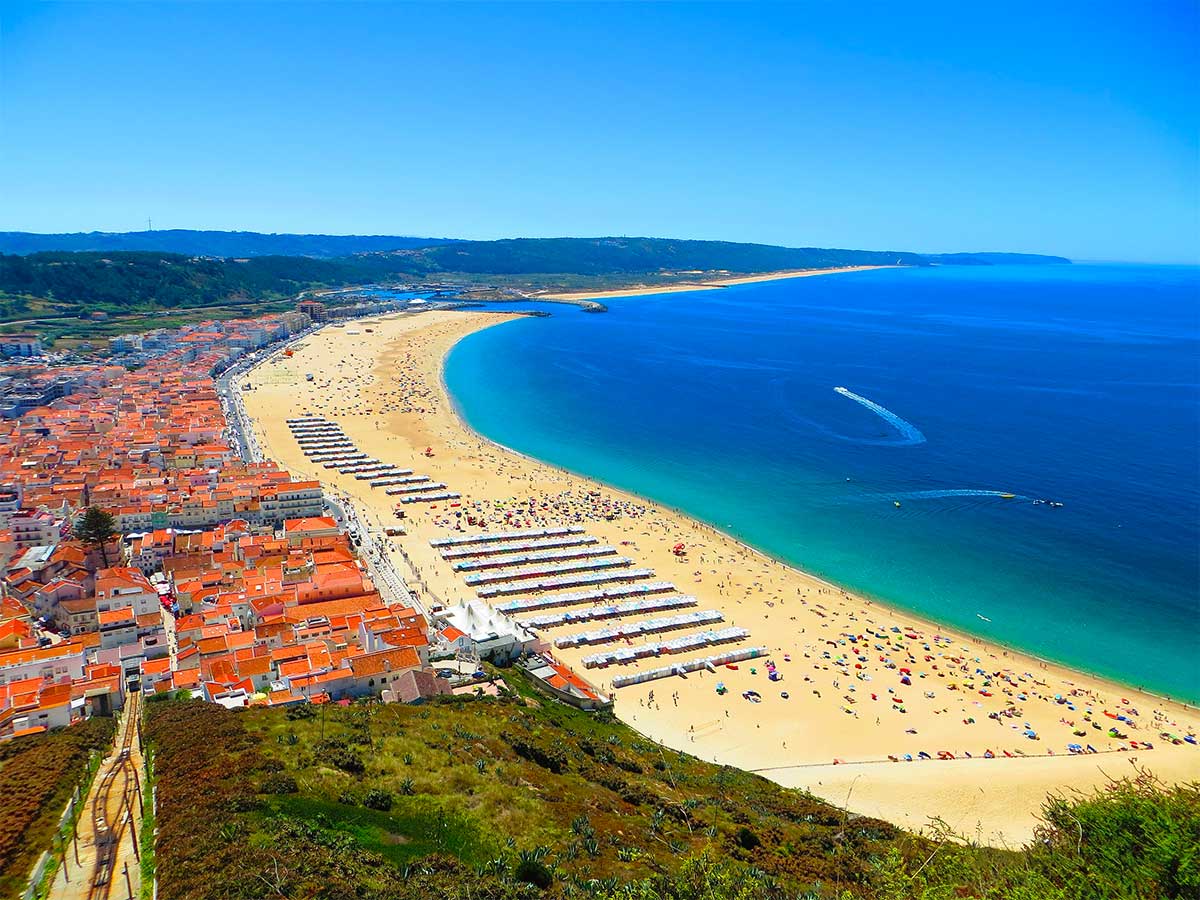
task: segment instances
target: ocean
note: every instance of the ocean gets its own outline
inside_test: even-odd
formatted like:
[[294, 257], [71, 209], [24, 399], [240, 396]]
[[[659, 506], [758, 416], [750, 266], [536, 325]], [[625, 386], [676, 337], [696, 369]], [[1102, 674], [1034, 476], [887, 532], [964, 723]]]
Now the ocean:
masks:
[[559, 304], [509, 306], [551, 311], [470, 335], [447, 358], [446, 382], [469, 425], [499, 444], [683, 510], [784, 561], [903, 609], [1067, 664], [1185, 700], [1200, 698], [1200, 268], [1163, 266], [1075, 265], [888, 269], [606, 301], [608, 313], [590, 314]]

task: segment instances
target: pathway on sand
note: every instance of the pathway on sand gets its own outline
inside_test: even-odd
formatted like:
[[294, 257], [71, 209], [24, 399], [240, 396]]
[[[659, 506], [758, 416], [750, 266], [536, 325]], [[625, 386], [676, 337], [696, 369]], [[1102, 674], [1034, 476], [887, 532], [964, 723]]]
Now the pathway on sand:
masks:
[[[466, 533], [578, 526], [599, 545], [674, 587], [670, 596], [695, 596], [695, 610], [720, 612], [721, 624], [748, 630], [743, 646], [766, 645], [781, 680], [769, 680], [766, 666], [756, 662], [626, 687], [614, 687], [614, 678], [717, 652], [713, 647], [589, 668], [585, 658], [604, 648], [585, 644], [556, 650], [560, 658], [616, 697], [616, 714], [650, 737], [704, 758], [749, 769], [844, 805], [852, 780], [851, 808], [912, 825], [937, 815], [973, 831], [976, 811], [983, 839], [1016, 844], [1031, 837], [1048, 786], [1102, 786], [1108, 776], [1130, 774], [1133, 759], [1169, 782], [1200, 777], [1200, 748], [1162, 737], [1195, 735], [1200, 728], [1196, 710], [992, 645], [859, 597], [763, 556], [705, 525], [656, 504], [513, 453], [474, 435], [459, 419], [440, 379], [444, 356], [462, 336], [509, 316], [433, 311], [326, 329], [303, 340], [292, 358], [277, 357], [252, 371], [244, 403], [267, 454], [295, 472], [319, 478], [333, 491], [346, 495], [379, 527], [395, 522], [396, 497], [308, 460], [284, 420], [311, 412], [333, 421], [368, 456], [421, 473], [461, 497], [403, 507], [407, 535], [388, 542], [405, 577], [432, 602], [454, 603], [480, 593], [429, 541]], [[549, 641], [599, 629], [595, 621], [560, 622], [538, 627]], [[560, 597], [558, 605], [517, 614], [527, 620], [584, 608]], [[552, 600], [558, 593], [550, 588], [491, 599], [497, 605], [525, 599]], [[668, 636], [647, 634], [605, 642], [604, 647], [636, 648]], [[670, 613], [651, 609], [619, 617], [623, 625]], [[1069, 756], [1068, 744], [1095, 747], [1096, 754]], [[981, 805], [981, 793], [1000, 799]]]
[[75, 841], [66, 847], [64, 865], [60, 865], [48, 900], [131, 900], [139, 896], [141, 883], [138, 841], [141, 837], [143, 760], [139, 725], [140, 697], [130, 693], [122, 715], [112, 753], [102, 764], [93, 781], [77, 826]]

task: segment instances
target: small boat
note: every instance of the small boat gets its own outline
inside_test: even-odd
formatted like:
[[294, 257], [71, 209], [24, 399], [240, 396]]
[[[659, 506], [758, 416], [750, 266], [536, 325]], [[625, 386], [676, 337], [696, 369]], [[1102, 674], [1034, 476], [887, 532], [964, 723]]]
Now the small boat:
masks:
[[1016, 495], [1013, 493], [1006, 492], [1000, 494], [1000, 497], [1004, 499], [1013, 499]]
[[895, 507], [897, 508], [901, 508], [901, 504], [898, 500], [894, 500], [893, 502]]

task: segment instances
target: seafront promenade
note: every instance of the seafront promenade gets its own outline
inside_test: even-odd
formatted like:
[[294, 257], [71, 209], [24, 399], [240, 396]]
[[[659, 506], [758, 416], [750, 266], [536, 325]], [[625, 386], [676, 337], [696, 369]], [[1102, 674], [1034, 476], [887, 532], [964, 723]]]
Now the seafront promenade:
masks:
[[[295, 473], [319, 477], [381, 531], [395, 519], [396, 498], [349, 473], [315, 466], [285, 422], [309, 414], [333, 423], [367, 458], [420, 473], [446, 486], [444, 499], [404, 505], [403, 535], [381, 538], [385, 553], [425, 602], [450, 603], [472, 597], [485, 599], [541, 632], [565, 662], [615, 696], [617, 715], [650, 737], [700, 756], [756, 771], [840, 803], [861, 810], [916, 828], [936, 815], [989, 841], [1016, 843], [1029, 837], [1045, 793], [1063, 786], [1089, 787], [1144, 765], [1166, 780], [1193, 779], [1200, 771], [1198, 748], [1162, 736], [1196, 734], [1197, 712], [950, 631], [860, 598], [760, 555], [688, 517], [497, 447], [463, 426], [440, 379], [443, 356], [460, 337], [508, 317], [434, 311], [375, 320], [370, 334], [330, 328], [308, 338], [292, 357], [275, 356], [247, 374], [253, 388], [242, 397], [259, 445]], [[513, 546], [504, 567], [487, 562], [492, 553], [445, 554], [447, 537], [578, 527], [589, 542], [555, 554], [544, 545]], [[625, 605], [642, 597], [603, 592], [650, 582], [666, 585], [662, 599], [690, 597], [707, 620], [677, 620], [670, 636], [658, 633], [663, 620], [687, 611]], [[727, 635], [729, 650], [762, 648], [748, 660], [716, 662], [718, 633]], [[470, 583], [465, 574], [499, 572], [485, 584]], [[708, 631], [715, 637], [669, 645], [671, 640]], [[533, 566], [519, 554], [543, 553]]]

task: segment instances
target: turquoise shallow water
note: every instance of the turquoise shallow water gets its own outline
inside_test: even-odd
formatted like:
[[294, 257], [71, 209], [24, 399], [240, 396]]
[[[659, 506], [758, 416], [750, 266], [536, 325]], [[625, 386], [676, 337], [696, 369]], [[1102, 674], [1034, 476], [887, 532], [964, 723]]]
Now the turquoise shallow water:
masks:
[[447, 361], [446, 382], [471, 426], [500, 444], [682, 509], [784, 560], [907, 609], [1064, 662], [1177, 697], [1200, 700], [1200, 458], [1200, 270], [1191, 267], [1076, 266], [886, 270], [746, 285], [723, 290], [614, 300], [605, 315], [546, 304], [552, 315], [504, 324], [472, 335], [455, 347]]

